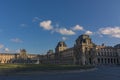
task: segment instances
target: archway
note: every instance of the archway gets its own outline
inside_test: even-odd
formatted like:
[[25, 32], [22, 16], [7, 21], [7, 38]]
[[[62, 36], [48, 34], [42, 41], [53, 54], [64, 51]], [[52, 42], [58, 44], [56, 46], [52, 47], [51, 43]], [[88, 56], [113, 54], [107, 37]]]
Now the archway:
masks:
[[108, 57], [108, 65], [110, 63], [110, 59]]
[[93, 59], [89, 58], [89, 63], [92, 64], [92, 60]]
[[113, 59], [111, 57], [111, 64], [113, 64]]
[[114, 59], [114, 64], [116, 64], [116, 59]]
[[105, 65], [107, 63], [107, 59], [105, 57]]
[[98, 57], [98, 65], [100, 63], [100, 59]]
[[103, 58], [101, 58], [101, 62], [103, 65]]

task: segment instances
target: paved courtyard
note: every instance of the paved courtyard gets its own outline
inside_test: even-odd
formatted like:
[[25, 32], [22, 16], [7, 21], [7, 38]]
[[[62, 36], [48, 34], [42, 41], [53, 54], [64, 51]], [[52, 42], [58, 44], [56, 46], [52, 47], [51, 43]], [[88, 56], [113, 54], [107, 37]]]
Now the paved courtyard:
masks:
[[0, 76], [0, 80], [120, 80], [120, 65], [119, 67], [115, 67], [114, 65], [114, 67], [106, 66], [103, 66], [99, 67], [96, 69], [85, 71], [78, 71], [70, 72], [72, 71], [68, 72], [51, 72], [43, 73], [45, 72], [41, 73], [36, 73], [32, 75], [33, 74], [23, 75], [10, 75]]

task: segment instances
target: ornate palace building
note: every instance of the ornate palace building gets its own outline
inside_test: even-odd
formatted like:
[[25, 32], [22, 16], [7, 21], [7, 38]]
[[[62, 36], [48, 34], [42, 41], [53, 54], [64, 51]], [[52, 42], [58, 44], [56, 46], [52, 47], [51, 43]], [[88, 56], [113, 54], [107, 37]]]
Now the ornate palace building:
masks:
[[25, 49], [21, 49], [20, 52], [21, 53], [0, 53], [0, 63], [35, 63], [36, 61], [36, 59], [38, 56], [34, 54], [27, 54]]
[[82, 65], [113, 65], [120, 64], [120, 44], [117, 45], [113, 47], [107, 46], [103, 45], [105, 44], [100, 45], [96, 45], [96, 44], [92, 42], [91, 38], [87, 35], [83, 34], [84, 35], [81, 35], [77, 38], [73, 47], [69, 48], [67, 46], [65, 42], [63, 41], [58, 42], [58, 43], [55, 49], [55, 53], [53, 50], [49, 50], [46, 54], [42, 55], [32, 54], [26, 54], [26, 50], [24, 49], [20, 50], [20, 53], [13, 54], [3, 53], [0, 54], [0, 63], [26, 63], [30, 64], [32, 63], [36, 64], [34, 63], [41, 64], [65, 64]]
[[85, 35], [81, 35], [77, 38], [74, 46], [70, 48], [69, 49], [64, 41], [62, 41], [58, 42], [58, 43], [55, 49], [55, 53], [52, 51], [48, 51], [48, 53], [47, 54], [43, 56], [43, 61], [42, 61], [43, 63], [58, 64], [69, 64], [84, 65], [106, 65], [111, 64], [109, 65], [116, 64], [120, 64], [120, 44], [119, 44], [114, 47], [105, 46], [104, 44], [100, 45], [96, 45], [96, 44], [92, 42], [91, 38], [87, 35], [83, 34]]

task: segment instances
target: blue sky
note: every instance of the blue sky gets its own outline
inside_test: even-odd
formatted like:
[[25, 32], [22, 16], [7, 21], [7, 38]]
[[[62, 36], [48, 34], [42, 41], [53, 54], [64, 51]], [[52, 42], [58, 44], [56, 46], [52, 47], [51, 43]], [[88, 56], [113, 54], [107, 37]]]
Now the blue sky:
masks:
[[59, 41], [63, 40], [67, 43], [68, 47], [72, 47], [74, 44], [77, 37], [82, 34], [86, 34], [90, 35], [94, 43], [99, 44], [105, 43], [106, 45], [113, 46], [119, 43], [120, 43], [120, 0], [0, 0], [0, 52], [16, 52], [20, 50], [18, 49], [25, 48], [28, 52], [29, 53], [44, 54], [47, 50], [52, 49], [54, 49]]

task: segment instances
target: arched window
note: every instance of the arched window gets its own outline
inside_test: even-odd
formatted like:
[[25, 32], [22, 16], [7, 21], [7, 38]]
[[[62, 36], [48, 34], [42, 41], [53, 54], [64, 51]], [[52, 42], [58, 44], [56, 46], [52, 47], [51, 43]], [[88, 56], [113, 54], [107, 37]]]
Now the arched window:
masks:
[[89, 63], [92, 64], [92, 61], [90, 57], [89, 59]]
[[98, 63], [100, 63], [100, 59], [98, 57]]
[[107, 59], [105, 57], [105, 65], [107, 63]]
[[101, 63], [103, 63], [103, 58], [101, 58]]
[[116, 59], [114, 57], [114, 63], [116, 63]]
[[110, 59], [108, 57], [108, 63], [110, 63]]
[[111, 62], [113, 65], [113, 59], [111, 57]]

